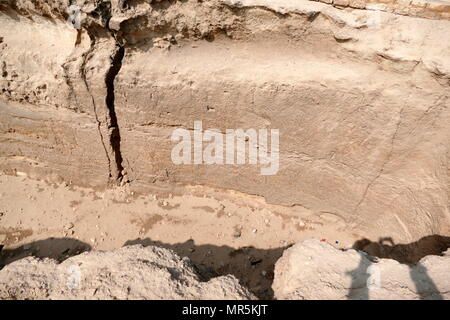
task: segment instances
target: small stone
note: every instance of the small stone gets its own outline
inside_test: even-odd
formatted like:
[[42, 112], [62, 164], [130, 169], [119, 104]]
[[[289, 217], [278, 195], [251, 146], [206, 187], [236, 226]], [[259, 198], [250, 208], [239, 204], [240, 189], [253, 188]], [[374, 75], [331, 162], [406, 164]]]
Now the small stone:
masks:
[[254, 266], [262, 262], [262, 259], [260, 258], [250, 257], [250, 259], [249, 260], [251, 265]]
[[185, 263], [189, 264], [191, 261], [189, 257], [183, 257], [182, 260], [183, 263]]
[[236, 238], [242, 237], [241, 236], [241, 232], [238, 231], [238, 232], [233, 233], [233, 237]]
[[64, 228], [65, 230], [69, 230], [73, 228], [74, 226], [74, 224], [73, 223], [69, 223], [65, 225]]
[[252, 229], [252, 232], [255, 233], [257, 232], [257, 229]]
[[341, 30], [336, 32], [335, 31], [334, 38], [338, 41], [344, 42], [348, 41], [353, 40], [353, 39], [352, 35], [347, 32]]
[[353, 8], [360, 9], [364, 9], [365, 7], [365, 1], [363, 0], [350, 0], [349, 2], [349, 6]]
[[349, 6], [350, 1], [348, 0], [334, 0], [333, 3], [333, 5], [345, 7]]
[[267, 272], [263, 270], [262, 272], [261, 270], [261, 274], [264, 278], [267, 274]]

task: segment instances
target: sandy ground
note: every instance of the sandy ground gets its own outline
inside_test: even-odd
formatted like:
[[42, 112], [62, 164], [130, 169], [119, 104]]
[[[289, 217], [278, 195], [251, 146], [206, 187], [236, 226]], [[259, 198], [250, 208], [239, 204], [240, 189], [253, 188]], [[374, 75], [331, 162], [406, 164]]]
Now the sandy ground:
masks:
[[324, 239], [338, 247], [350, 248], [360, 236], [346, 231], [345, 224], [339, 217], [326, 213], [318, 214], [301, 207], [288, 208], [266, 204], [262, 199], [230, 192], [193, 187], [191, 193], [180, 196], [169, 195], [164, 198], [151, 194], [134, 194], [125, 186], [102, 191], [74, 187], [63, 184], [57, 185], [29, 179], [25, 176], [9, 176], [1, 174], [0, 179], [0, 243], [4, 246], [0, 256], [2, 265], [26, 256], [51, 257], [60, 261], [86, 250], [107, 250], [137, 243], [145, 245], [155, 244], [172, 249], [181, 256], [188, 256], [199, 268], [200, 273], [206, 278], [224, 274], [234, 274], [242, 283], [261, 298], [272, 298], [273, 265], [286, 247], [306, 238]]

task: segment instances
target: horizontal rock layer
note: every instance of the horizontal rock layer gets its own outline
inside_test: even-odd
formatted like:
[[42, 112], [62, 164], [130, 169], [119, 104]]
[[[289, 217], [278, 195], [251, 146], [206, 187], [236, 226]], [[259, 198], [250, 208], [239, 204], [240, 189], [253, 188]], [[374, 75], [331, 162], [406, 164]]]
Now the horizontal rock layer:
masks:
[[[308, 1], [159, 1], [77, 1], [82, 13], [82, 28], [78, 31], [66, 25], [68, 1], [54, 1], [40, 6], [24, 0], [0, 5], [0, 40], [1, 72], [0, 169], [11, 173], [18, 172], [94, 187], [103, 187], [119, 181], [141, 190], [179, 185], [199, 184], [259, 195], [272, 203], [303, 206], [317, 213], [327, 212], [342, 217], [348, 225], [368, 234], [393, 235], [399, 240], [412, 241], [425, 234], [449, 234], [449, 152], [450, 140], [449, 119], [450, 43], [447, 39], [450, 21], [414, 18], [379, 11], [376, 21], [371, 10], [341, 10], [323, 3]], [[276, 175], [262, 176], [258, 165], [175, 165], [171, 159], [171, 134], [175, 128], [192, 129], [195, 120], [202, 120], [204, 129], [280, 129], [280, 168]]]

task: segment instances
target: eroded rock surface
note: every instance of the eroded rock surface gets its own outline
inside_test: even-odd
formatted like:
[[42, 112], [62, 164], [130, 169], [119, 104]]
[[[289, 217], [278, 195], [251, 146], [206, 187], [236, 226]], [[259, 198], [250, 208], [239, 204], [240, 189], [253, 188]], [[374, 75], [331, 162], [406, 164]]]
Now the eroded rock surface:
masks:
[[26, 258], [9, 264], [0, 271], [0, 299], [252, 299], [256, 298], [248, 290], [242, 287], [234, 276], [225, 276], [214, 278], [208, 281], [202, 281], [189, 260], [182, 259], [170, 250], [156, 247], [143, 247], [139, 245], [134, 245], [107, 252], [98, 251], [86, 253], [70, 258], [59, 264], [50, 259], [40, 260], [36, 258]]
[[415, 264], [403, 264], [391, 259], [376, 259], [361, 251], [352, 250], [342, 251], [335, 248], [329, 244], [315, 240], [307, 240], [286, 250], [276, 264], [273, 290], [277, 299], [430, 299], [450, 299], [450, 249], [442, 256], [428, 255]]
[[[177, 185], [201, 184], [261, 196], [271, 203], [302, 206], [318, 214], [327, 213], [345, 220], [346, 225], [367, 235], [395, 236], [397, 241], [411, 242], [427, 234], [450, 234], [449, 193], [450, 87], [450, 20], [412, 17], [370, 10], [341, 9], [321, 2], [280, 0], [212, 1], [72, 1], [82, 12], [82, 26], [79, 31], [66, 25], [68, 1], [46, 1], [14, 0], [0, 3], [0, 49], [2, 77], [0, 81], [0, 169], [9, 173], [24, 172], [30, 176], [63, 180], [69, 183], [103, 188], [112, 183], [127, 183], [139, 190], [157, 189], [172, 190]], [[275, 176], [260, 176], [260, 167], [253, 165], [175, 165], [170, 157], [173, 144], [169, 138], [175, 127], [191, 129], [195, 120], [203, 120], [204, 129], [271, 128], [280, 130], [280, 170]]]

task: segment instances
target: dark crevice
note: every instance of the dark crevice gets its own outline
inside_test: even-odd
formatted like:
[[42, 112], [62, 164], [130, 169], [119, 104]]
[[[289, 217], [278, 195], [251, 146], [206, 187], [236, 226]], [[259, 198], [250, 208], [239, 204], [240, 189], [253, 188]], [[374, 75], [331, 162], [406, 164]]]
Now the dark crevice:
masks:
[[[108, 160], [110, 182], [128, 182], [124, 177], [125, 173], [123, 165], [123, 159], [121, 151], [121, 136], [115, 109], [115, 94], [114, 81], [121, 68], [125, 51], [124, 47], [120, 45], [120, 41], [116, 37], [115, 32], [108, 27], [111, 16], [111, 2], [100, 2], [91, 14], [93, 19], [89, 25], [88, 23], [85, 27], [91, 39], [91, 43], [90, 54], [94, 49], [96, 41], [99, 37], [104, 38], [112, 37], [116, 43], [116, 47], [110, 57], [110, 64], [104, 79], [106, 90], [105, 104], [107, 109], [106, 122], [108, 131], [106, 137], [101, 131], [102, 124], [98, 117], [97, 110], [94, 97], [91, 95], [100, 135]], [[83, 65], [82, 77], [84, 71]]]
[[117, 119], [115, 108], [115, 94], [114, 81], [122, 66], [122, 62], [125, 52], [125, 48], [119, 45], [117, 50], [112, 58], [111, 66], [106, 75], [105, 79], [106, 89], [107, 87], [106, 103], [109, 113], [109, 123], [108, 127], [110, 136], [110, 144], [113, 150], [117, 171], [117, 175], [115, 178], [120, 181], [123, 177], [124, 170], [123, 165], [123, 159], [121, 151], [121, 140], [120, 131]]

